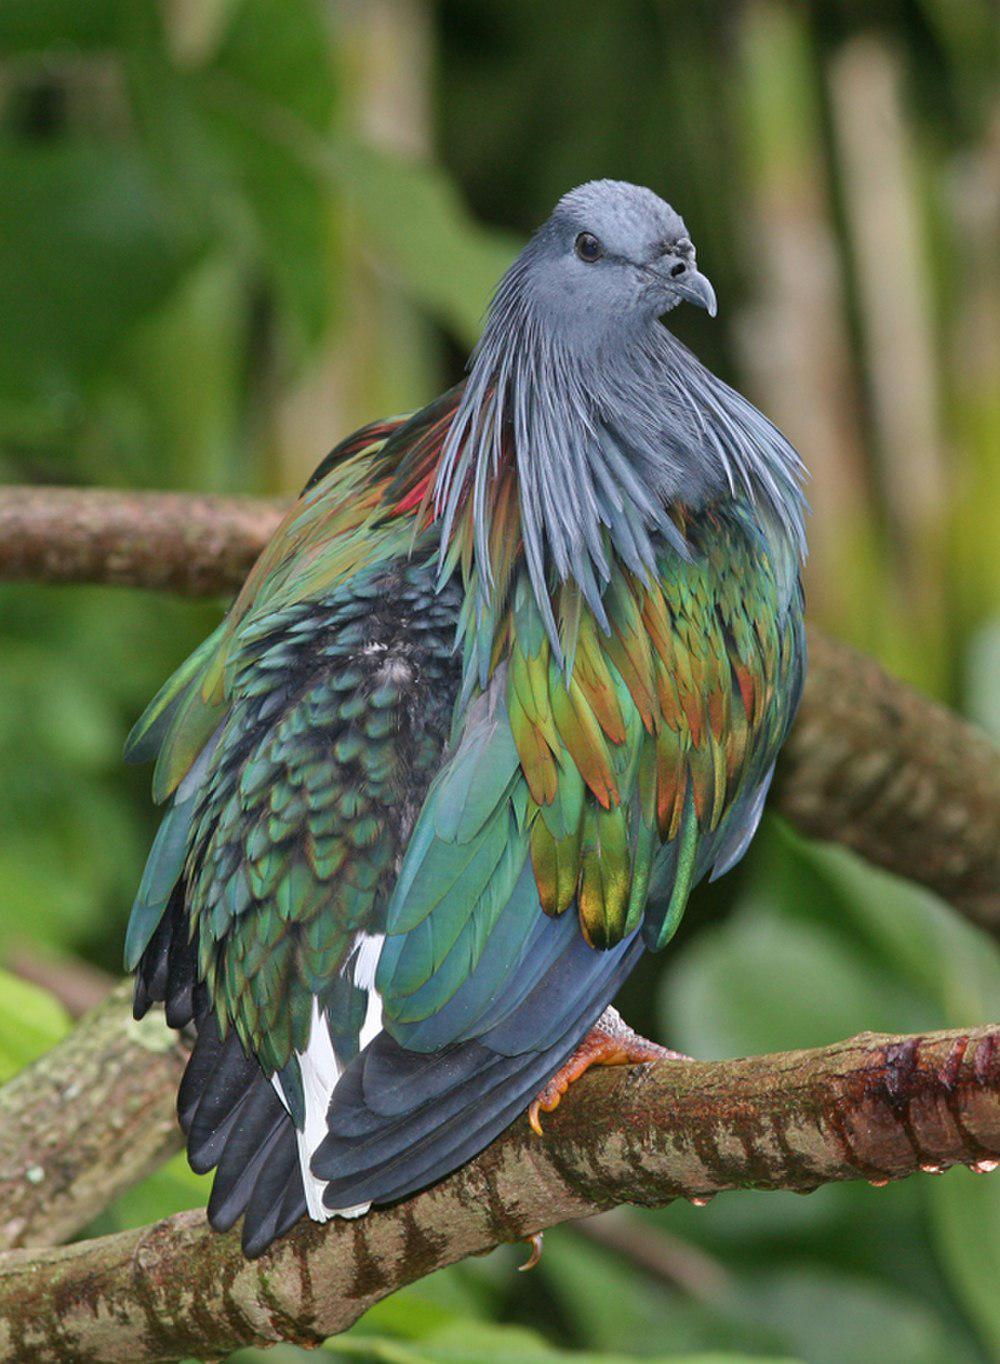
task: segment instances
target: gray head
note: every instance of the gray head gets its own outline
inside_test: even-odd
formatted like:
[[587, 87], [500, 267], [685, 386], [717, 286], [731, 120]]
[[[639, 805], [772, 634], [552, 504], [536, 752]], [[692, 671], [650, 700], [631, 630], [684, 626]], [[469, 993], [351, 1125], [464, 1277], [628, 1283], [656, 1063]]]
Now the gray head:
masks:
[[696, 267], [695, 250], [681, 216], [649, 189], [619, 181], [601, 180], [586, 183], [563, 196], [551, 216], [522, 253], [511, 274], [518, 287], [531, 295], [535, 306], [555, 329], [583, 327], [587, 332], [616, 331], [650, 323], [685, 300], [716, 314], [716, 299], [710, 282]]

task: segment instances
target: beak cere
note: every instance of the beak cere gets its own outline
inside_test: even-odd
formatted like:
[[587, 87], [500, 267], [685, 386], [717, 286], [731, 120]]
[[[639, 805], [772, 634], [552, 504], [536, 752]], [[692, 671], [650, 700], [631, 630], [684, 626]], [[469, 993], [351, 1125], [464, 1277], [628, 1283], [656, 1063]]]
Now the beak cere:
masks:
[[713, 286], [705, 275], [693, 268], [689, 268], [683, 275], [671, 279], [671, 285], [681, 298], [706, 310], [710, 317], [715, 317], [717, 310], [717, 301]]

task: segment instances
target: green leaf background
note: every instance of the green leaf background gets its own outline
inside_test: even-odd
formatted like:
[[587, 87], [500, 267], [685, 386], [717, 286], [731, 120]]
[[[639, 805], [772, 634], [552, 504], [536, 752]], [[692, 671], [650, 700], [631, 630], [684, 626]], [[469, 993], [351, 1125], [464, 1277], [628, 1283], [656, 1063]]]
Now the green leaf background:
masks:
[[[766, 319], [802, 320], [802, 297], [774, 273], [776, 243], [802, 241], [801, 269], [820, 257], [832, 268], [831, 308], [843, 347], [830, 411], [860, 447], [817, 471], [809, 594], [813, 616], [935, 696], [995, 728], [997, 685], [1000, 404], [989, 322], [1000, 308], [989, 196], [995, 81], [987, 1], [809, 7], [782, 0], [685, 5], [639, 0], [602, 8], [520, 0], [360, 6], [341, 0], [207, 0], [195, 5], [105, 0], [5, 0], [0, 10], [0, 476], [4, 481], [288, 493], [346, 430], [383, 412], [406, 410], [457, 378], [498, 276], [558, 195], [580, 180], [609, 174], [650, 183], [681, 208], [723, 304], [719, 320], [675, 314], [678, 333], [725, 376], [753, 393], [817, 461], [808, 415], [785, 400], [798, 382]], [[1000, 1355], [1000, 1182], [959, 1171], [874, 1189], [852, 1183], [799, 1196], [747, 1192], [654, 1212], [620, 1211], [637, 1236], [659, 1238], [686, 1270], [659, 1279], [570, 1226], [549, 1232], [540, 1268], [517, 1276], [518, 1247], [441, 1272], [378, 1305], [328, 1351], [387, 1364], [439, 1361], [797, 1360], [813, 1364], [982, 1364]], [[122, 768], [120, 744], [151, 692], [217, 620], [224, 603], [188, 603], [115, 589], [0, 588], [0, 965], [28, 951], [117, 973], [126, 914], [154, 828], [145, 772]], [[858, 1031], [970, 1026], [998, 1016], [1000, 962], [995, 943], [931, 896], [769, 821], [742, 868], [699, 895], [667, 955], [643, 963], [620, 1002], [633, 1024], [697, 1056], [728, 1056], [829, 1042]], [[891, 476], [890, 437], [871, 394], [879, 373], [836, 100], [861, 98], [859, 50], [893, 74], [906, 166], [883, 186], [920, 242], [921, 337], [936, 379], [941, 500], [930, 516], [914, 488]], [[57, 1042], [71, 1021], [51, 995], [0, 968], [0, 1080]], [[179, 1158], [108, 1208], [91, 1231], [138, 1224], [205, 1201], [206, 1187]], [[283, 1363], [308, 1357], [286, 1347], [233, 1359]], [[887, 290], [901, 267], [895, 255], [881, 262]], [[779, 376], [768, 389], [763, 350]]]

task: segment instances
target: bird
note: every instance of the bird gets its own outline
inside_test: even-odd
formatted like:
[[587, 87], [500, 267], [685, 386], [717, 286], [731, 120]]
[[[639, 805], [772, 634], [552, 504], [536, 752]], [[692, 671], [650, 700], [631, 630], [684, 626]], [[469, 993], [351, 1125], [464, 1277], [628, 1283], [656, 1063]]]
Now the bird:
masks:
[[750, 845], [804, 681], [805, 468], [791, 444], [753, 404], [705, 368], [664, 321], [683, 302], [716, 314], [716, 298], [681, 216], [648, 187], [596, 179], [565, 193], [499, 282], [462, 381], [415, 413], [376, 421], [346, 438], [322, 461], [255, 564], [223, 620], [153, 699], [126, 742], [128, 760], [154, 760], [153, 799], [165, 806], [125, 934], [136, 1018], [163, 1002], [168, 1024], [196, 1036], [177, 1099], [192, 1169], [215, 1174], [207, 1214], [217, 1231], [242, 1223], [242, 1252], [256, 1258], [302, 1218], [355, 1217], [413, 1194], [465, 1164], [527, 1110], [534, 1129], [590, 1064], [651, 1060], [661, 1050], [630, 1031], [610, 1006], [640, 957], [670, 943], [695, 883], [731, 869]]

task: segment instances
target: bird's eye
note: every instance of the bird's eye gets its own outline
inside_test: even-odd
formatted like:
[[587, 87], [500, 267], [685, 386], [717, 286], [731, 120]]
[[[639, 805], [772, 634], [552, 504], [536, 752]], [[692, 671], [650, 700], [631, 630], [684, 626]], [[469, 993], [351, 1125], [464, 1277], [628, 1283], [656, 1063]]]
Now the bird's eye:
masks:
[[575, 241], [575, 247], [576, 253], [580, 259], [588, 263], [593, 263], [600, 259], [603, 253], [603, 248], [598, 238], [589, 232], [580, 232]]

